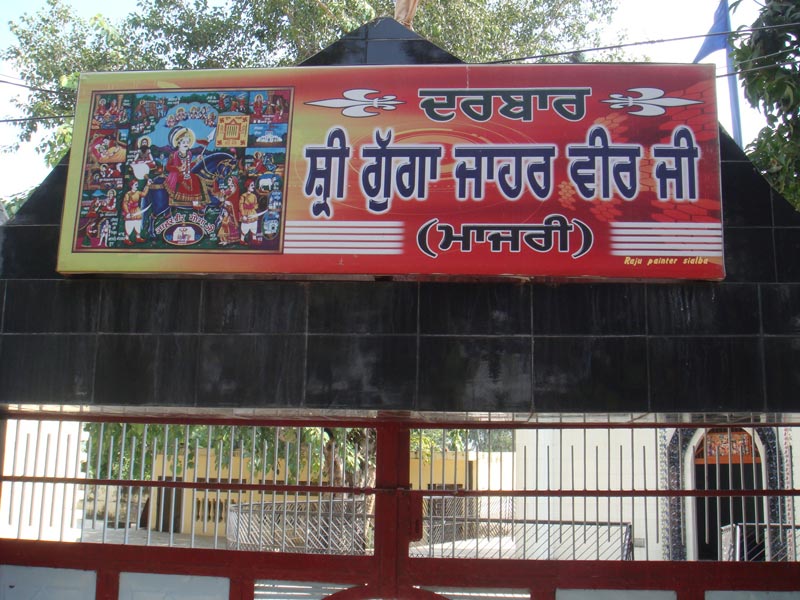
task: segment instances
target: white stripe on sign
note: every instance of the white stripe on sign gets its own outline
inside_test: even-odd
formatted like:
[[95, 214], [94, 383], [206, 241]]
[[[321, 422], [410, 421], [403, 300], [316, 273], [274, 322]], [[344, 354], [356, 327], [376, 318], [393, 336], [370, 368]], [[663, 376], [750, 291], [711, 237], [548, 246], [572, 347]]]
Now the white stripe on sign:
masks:
[[405, 227], [403, 222], [386, 221], [287, 221], [284, 239], [284, 254], [402, 254]]
[[721, 230], [723, 226], [719, 223], [706, 223], [684, 222], [615, 222], [610, 224], [612, 228], [632, 228], [655, 229], [672, 229], [676, 228], [699, 229], [714, 229]]
[[353, 248], [288, 248], [284, 247], [284, 254], [350, 254], [365, 255], [369, 254], [374, 255], [395, 255], [404, 253], [402, 248], [396, 249], [391, 249], [371, 248], [369, 249]]
[[639, 251], [634, 251], [612, 250], [610, 254], [613, 256], [649, 256], [666, 257], [670, 256], [675, 257], [721, 257], [721, 251], [715, 251], [711, 252], [703, 250], [704, 251], [655, 251], [651, 250]]
[[363, 227], [372, 228], [395, 227], [404, 228], [405, 222], [375, 221], [314, 221], [316, 220], [304, 221], [286, 221], [286, 227], [318, 227], [322, 228], [337, 227]]

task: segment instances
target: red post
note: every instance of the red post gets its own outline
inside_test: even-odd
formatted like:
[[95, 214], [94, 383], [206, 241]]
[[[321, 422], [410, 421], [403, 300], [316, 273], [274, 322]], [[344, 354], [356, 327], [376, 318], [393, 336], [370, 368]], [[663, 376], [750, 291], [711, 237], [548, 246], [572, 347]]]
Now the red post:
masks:
[[398, 597], [398, 571], [401, 562], [408, 554], [408, 519], [401, 518], [399, 509], [406, 495], [401, 492], [409, 488], [409, 430], [399, 425], [393, 423], [379, 426], [377, 430], [376, 470], [375, 535], [375, 555], [378, 564], [377, 577], [375, 583], [377, 594], [381, 597]]

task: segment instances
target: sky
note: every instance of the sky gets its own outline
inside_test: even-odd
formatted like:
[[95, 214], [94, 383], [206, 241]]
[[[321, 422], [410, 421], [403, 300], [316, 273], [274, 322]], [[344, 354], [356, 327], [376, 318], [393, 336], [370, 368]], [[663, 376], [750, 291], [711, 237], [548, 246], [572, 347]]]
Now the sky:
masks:
[[[618, 7], [612, 27], [604, 32], [604, 43], [611, 44], [618, 43], [624, 35], [627, 43], [706, 34], [712, 24], [714, 13], [720, 0], [673, 0], [657, 2], [650, 0], [617, 0]], [[45, 178], [49, 171], [41, 156], [34, 151], [35, 144], [25, 144], [19, 151], [9, 154], [0, 154], [0, 198], [24, 191], [34, 186]], [[702, 38], [684, 41], [644, 45], [627, 49], [632, 58], [648, 57], [652, 62], [691, 63], [702, 43]], [[0, 3], [0, 48], [7, 48], [14, 40], [7, 22], [18, 19], [23, 13], [34, 14], [45, 4], [44, 0], [30, 0], [23, 3], [7, 1]], [[121, 18], [131, 10], [133, 4], [103, 0], [71, 0], [71, 5], [84, 19], [100, 12], [112, 20]], [[2, 83], [2, 81], [16, 81], [13, 66], [0, 61], [0, 119], [23, 116], [10, 105], [10, 100], [22, 90], [18, 87]], [[765, 122], [763, 117], [749, 107], [742, 96], [740, 100], [743, 139], [745, 144], [754, 138]], [[732, 131], [727, 79], [719, 76], [717, 88], [719, 120], [728, 133]], [[759, 7], [755, 0], [744, 0], [731, 17], [732, 27], [749, 26], [756, 18]], [[716, 63], [718, 76], [728, 73], [724, 51], [717, 51], [702, 61]], [[17, 129], [12, 125], [0, 123], [0, 145], [4, 146], [14, 140]]]

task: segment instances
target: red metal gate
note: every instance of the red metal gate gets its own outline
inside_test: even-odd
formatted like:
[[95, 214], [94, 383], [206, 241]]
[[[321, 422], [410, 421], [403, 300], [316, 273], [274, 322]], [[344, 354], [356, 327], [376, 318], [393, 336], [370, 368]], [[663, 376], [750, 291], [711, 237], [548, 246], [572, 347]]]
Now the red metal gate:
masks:
[[[555, 600], [559, 590], [673, 590], [679, 600], [700, 600], [708, 590], [799, 591], [797, 552], [792, 423], [755, 418], [725, 422], [660, 421], [635, 415], [619, 417], [433, 423], [425, 420], [289, 420], [125, 416], [111, 420], [99, 414], [32, 413], [24, 410], [8, 412], [3, 476], [2, 515], [17, 530], [0, 541], [0, 564], [95, 571], [97, 599], [118, 599], [122, 573], [156, 573], [227, 578], [231, 600], [295, 597], [283, 588], [307, 585], [316, 594], [339, 598], [528, 597], [537, 600]], [[689, 486], [697, 442], [707, 430], [744, 429], [761, 442], [766, 475], [764, 489], [713, 490]], [[754, 562], [693, 562], [691, 536], [717, 535], [722, 547], [724, 529], [749, 526], [768, 554]], [[704, 531], [690, 532], [691, 508], [698, 500], [710, 502], [760, 502], [764, 523], [710, 523]], [[145, 497], [162, 499], [154, 507], [131, 508]], [[80, 540], [70, 544], [64, 532], [77, 530], [80, 520]], [[729, 459], [728, 468], [746, 468], [744, 459]], [[46, 433], [48, 421], [56, 424], [52, 434]]]

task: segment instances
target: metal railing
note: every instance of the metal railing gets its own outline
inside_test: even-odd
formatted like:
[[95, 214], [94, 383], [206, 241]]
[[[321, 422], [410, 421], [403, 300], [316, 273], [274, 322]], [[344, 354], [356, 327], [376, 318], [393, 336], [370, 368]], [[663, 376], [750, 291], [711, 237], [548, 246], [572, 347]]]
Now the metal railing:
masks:
[[719, 561], [777, 562], [792, 561], [797, 559], [800, 540], [800, 527], [776, 523], [738, 523], [731, 525], [727, 525], [721, 528], [721, 544]]
[[256, 551], [267, 551], [359, 555], [367, 555], [373, 552], [369, 539], [372, 528], [373, 516], [367, 513], [367, 501], [364, 497], [336, 498], [330, 496], [326, 498], [291, 499], [278, 501], [234, 505], [229, 508], [226, 532], [228, 548]]
[[176, 417], [138, 421], [97, 416], [88, 420], [44, 414], [15, 414], [7, 421], [0, 501], [0, 537], [17, 539], [358, 555], [372, 555], [376, 494], [408, 494], [422, 504], [421, 540], [410, 544], [410, 557], [558, 560], [698, 560], [704, 543], [718, 560], [798, 561], [797, 463], [793, 441], [799, 426], [789, 416], [753, 415], [716, 417], [687, 415], [554, 416], [498, 423], [476, 420], [449, 429], [420, 422], [409, 424], [408, 473], [411, 489], [375, 489], [377, 432], [387, 424], [279, 424], [210, 418], [189, 423]]

